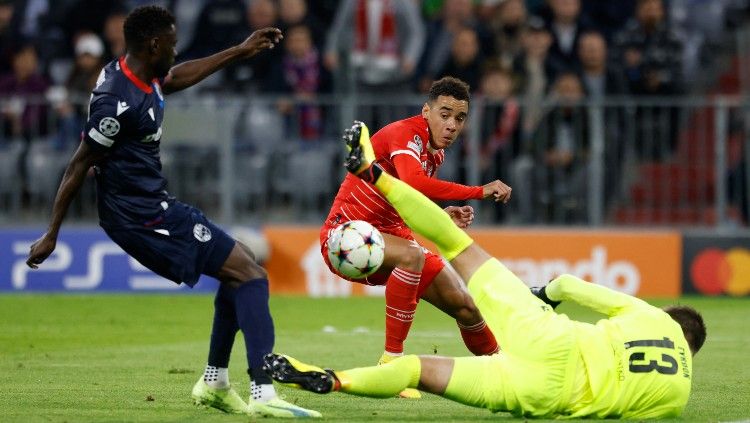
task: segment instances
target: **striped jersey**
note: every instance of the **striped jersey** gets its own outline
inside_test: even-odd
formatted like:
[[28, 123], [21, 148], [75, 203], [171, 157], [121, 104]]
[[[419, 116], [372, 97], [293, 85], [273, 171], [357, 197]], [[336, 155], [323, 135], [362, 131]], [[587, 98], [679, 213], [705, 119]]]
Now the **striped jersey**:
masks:
[[[476, 198], [482, 199], [482, 187], [473, 187], [437, 180], [435, 176], [445, 157], [445, 151], [431, 149], [429, 142], [430, 136], [427, 121], [420, 115], [391, 123], [374, 134], [371, 139], [377, 162], [386, 172], [406, 182], [430, 198], [437, 200], [460, 200]], [[374, 187], [351, 174], [347, 174], [336, 196], [326, 222], [333, 226], [351, 220], [365, 220], [383, 232], [399, 236], [409, 232], [407, 227], [396, 211]]]

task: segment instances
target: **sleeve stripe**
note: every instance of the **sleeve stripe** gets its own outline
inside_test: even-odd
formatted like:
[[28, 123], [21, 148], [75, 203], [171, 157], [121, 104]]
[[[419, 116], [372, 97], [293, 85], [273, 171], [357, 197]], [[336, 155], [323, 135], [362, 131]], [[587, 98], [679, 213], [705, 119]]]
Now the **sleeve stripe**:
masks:
[[397, 150], [392, 152], [389, 158], [392, 158], [397, 155], [401, 154], [405, 154], [409, 155], [414, 158], [419, 162], [421, 163], [421, 161], [419, 157], [411, 150]]
[[89, 137], [105, 147], [110, 147], [114, 144], [114, 140], [107, 137], [102, 134], [94, 128], [91, 128], [88, 134]]

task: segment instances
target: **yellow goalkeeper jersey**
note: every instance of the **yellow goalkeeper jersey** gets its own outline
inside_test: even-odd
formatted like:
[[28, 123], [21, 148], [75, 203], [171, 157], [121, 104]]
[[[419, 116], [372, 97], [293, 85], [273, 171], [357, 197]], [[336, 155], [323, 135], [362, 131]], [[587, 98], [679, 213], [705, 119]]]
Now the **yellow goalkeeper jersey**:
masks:
[[569, 413], [559, 417], [619, 417], [632, 419], [670, 417], [680, 415], [688, 400], [692, 377], [692, 356], [686, 340], [678, 323], [662, 310], [634, 297], [586, 282], [572, 275], [563, 275], [550, 283], [545, 290], [549, 298], [556, 301], [572, 301], [609, 316], [593, 325], [574, 321], [577, 340], [589, 388], [578, 396], [576, 403], [570, 404]]

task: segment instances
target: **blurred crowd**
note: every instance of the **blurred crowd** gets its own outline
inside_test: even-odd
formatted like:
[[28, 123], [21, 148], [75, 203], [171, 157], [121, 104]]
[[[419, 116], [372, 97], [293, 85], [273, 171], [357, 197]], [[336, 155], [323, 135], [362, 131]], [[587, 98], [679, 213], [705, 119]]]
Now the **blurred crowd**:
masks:
[[[354, 91], [362, 97], [425, 93], [433, 80], [449, 74], [468, 82], [474, 95], [488, 101], [482, 124], [483, 172], [549, 188], [550, 192], [524, 201], [532, 202], [584, 183], [587, 176], [575, 165], [586, 159], [589, 125], [576, 106], [583, 100], [619, 96], [669, 96], [708, 92], [713, 88], [704, 75], [712, 67], [729, 31], [744, 23], [750, 9], [749, 0], [344, 0], [109, 0], [0, 0], [0, 139], [50, 137], [57, 146], [76, 141], [85, 116], [85, 103], [104, 63], [124, 53], [123, 22], [129, 10], [143, 4], [158, 4], [171, 10], [176, 17], [178, 62], [204, 56], [239, 42], [256, 29], [273, 25], [285, 31], [282, 46], [250, 61], [234, 65], [209, 79], [199, 90], [215, 92], [285, 94], [294, 100], [277, 104], [277, 112], [294, 117], [299, 139], [319, 139], [324, 131], [324, 110], [306, 101], [322, 94]], [[659, 159], [669, 156], [674, 149], [679, 117], [673, 108], [654, 112], [636, 110], [636, 137], [646, 134], [657, 141], [637, 146], [638, 154]], [[376, 128], [388, 119], [373, 114], [368, 121]], [[540, 106], [551, 101], [560, 105], [552, 109]], [[574, 198], [582, 193], [566, 192], [565, 197]], [[545, 172], [539, 174], [538, 163], [544, 163]], [[36, 96], [44, 102], [26, 101]], [[609, 127], [621, 133], [622, 127]]]

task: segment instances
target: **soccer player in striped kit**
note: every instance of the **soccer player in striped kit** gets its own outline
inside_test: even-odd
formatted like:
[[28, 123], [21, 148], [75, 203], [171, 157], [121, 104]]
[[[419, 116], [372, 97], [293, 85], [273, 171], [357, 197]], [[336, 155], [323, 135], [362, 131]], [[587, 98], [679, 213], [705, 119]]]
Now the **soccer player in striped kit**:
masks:
[[[327, 258], [327, 240], [333, 230], [342, 223], [352, 220], [365, 220], [380, 230], [385, 240], [385, 257], [381, 268], [374, 274], [363, 280], [353, 280], [342, 275], [346, 280], [373, 285], [385, 285], [386, 315], [385, 349], [379, 363], [385, 363], [403, 354], [403, 345], [408, 334], [419, 299], [424, 299], [455, 319], [467, 348], [475, 355], [489, 355], [498, 351], [498, 344], [467, 292], [464, 284], [439, 256], [420, 246], [415, 240], [411, 231], [390, 204], [369, 184], [348, 173], [342, 184], [320, 233], [322, 255], [329, 268], [336, 273]], [[375, 134], [372, 141], [378, 163], [390, 174], [402, 180], [433, 200], [455, 200], [488, 199], [505, 203], [510, 199], [511, 188], [497, 179], [483, 186], [470, 186], [439, 180], [435, 176], [445, 157], [444, 149], [450, 147], [462, 132], [468, 116], [469, 86], [457, 78], [445, 77], [433, 83], [421, 114], [389, 124]], [[445, 210], [461, 228], [471, 225], [474, 215], [471, 206], [449, 207]], [[405, 391], [402, 396], [418, 397], [418, 391]]]

